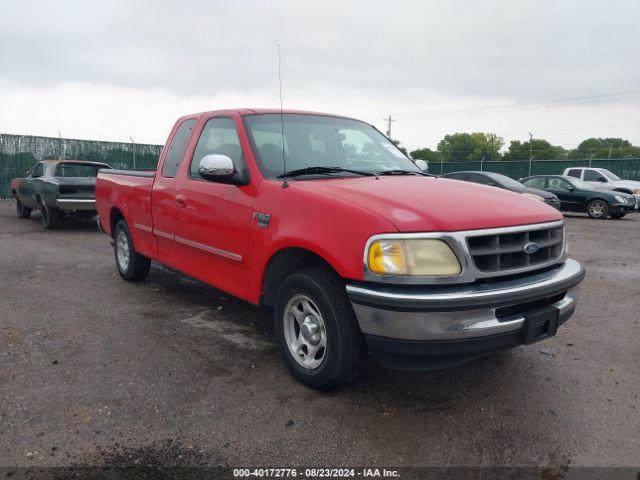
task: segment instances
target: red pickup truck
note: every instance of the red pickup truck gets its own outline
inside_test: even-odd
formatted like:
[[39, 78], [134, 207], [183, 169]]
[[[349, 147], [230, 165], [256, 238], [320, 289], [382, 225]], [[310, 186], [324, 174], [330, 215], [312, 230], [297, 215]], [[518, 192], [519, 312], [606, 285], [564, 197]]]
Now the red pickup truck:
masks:
[[552, 336], [574, 311], [584, 270], [578, 262], [567, 258], [565, 229], [561, 213], [543, 203], [501, 189], [440, 178], [425, 173], [373, 126], [350, 118], [309, 112], [246, 109], [205, 112], [178, 119], [160, 156], [157, 172], [102, 170], [97, 177], [96, 198], [100, 227], [113, 238], [116, 266], [123, 279], [141, 282], [148, 273], [152, 259], [247, 301], [273, 309], [276, 335], [285, 363], [295, 377], [316, 389], [334, 388], [358, 377], [369, 350], [381, 365], [397, 369], [439, 369]]

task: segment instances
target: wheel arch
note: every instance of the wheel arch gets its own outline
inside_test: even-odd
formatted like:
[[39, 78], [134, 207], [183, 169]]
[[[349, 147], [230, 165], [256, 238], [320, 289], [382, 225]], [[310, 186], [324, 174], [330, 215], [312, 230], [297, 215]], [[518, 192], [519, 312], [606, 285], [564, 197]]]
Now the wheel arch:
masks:
[[307, 249], [299, 247], [285, 247], [275, 252], [268, 261], [264, 270], [260, 300], [260, 304], [269, 307], [273, 307], [275, 303], [278, 286], [287, 276], [299, 270], [306, 268], [322, 268], [340, 276], [330, 262], [317, 253]]
[[111, 208], [109, 216], [109, 229], [110, 227], [109, 233], [112, 238], [114, 235], [115, 227], [117, 223], [121, 220], [126, 220], [125, 216], [119, 208], [115, 206]]

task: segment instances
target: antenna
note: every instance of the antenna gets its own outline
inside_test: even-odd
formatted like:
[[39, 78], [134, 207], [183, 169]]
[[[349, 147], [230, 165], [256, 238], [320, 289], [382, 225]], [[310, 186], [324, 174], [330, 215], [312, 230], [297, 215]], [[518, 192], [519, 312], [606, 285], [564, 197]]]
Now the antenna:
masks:
[[[282, 154], [283, 166], [283, 175], [286, 171], [285, 142], [284, 131], [283, 108], [282, 89], [281, 62], [281, 53], [280, 44], [277, 45], [278, 57], [278, 71], [279, 87], [280, 109], [281, 131]], [[286, 177], [284, 177], [282, 187], [285, 188], [289, 187]]]

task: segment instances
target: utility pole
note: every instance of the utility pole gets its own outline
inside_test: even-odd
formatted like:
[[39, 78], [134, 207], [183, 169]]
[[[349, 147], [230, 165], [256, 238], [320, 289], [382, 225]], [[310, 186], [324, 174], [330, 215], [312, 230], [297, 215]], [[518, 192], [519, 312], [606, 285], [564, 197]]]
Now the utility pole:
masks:
[[62, 159], [63, 157], [63, 143], [61, 134], [60, 130], [58, 131], [59, 135], [59, 159]]
[[130, 135], [130, 139], [132, 144], [133, 164], [133, 170], [136, 170], [136, 166], [135, 147], [135, 143], [132, 137]]
[[529, 176], [531, 176], [532, 164], [532, 157], [533, 159], [532, 152], [532, 144], [533, 136], [531, 132], [529, 132], [530, 143], [529, 150]]
[[397, 121], [393, 119], [392, 120], [392, 116], [390, 113], [389, 116], [385, 118], [382, 119], [387, 122], [387, 130], [386, 134], [389, 139], [391, 139], [391, 123]]
[[612, 145], [610, 144], [609, 143], [608, 154], [608, 160], [611, 160], [612, 149]]

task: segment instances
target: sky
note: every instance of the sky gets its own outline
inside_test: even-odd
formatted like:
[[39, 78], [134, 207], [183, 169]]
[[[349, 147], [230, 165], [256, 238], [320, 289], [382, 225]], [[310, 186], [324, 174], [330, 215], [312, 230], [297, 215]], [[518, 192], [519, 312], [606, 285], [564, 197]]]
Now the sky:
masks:
[[329, 112], [360, 118], [386, 131], [385, 117], [392, 114], [392, 135], [410, 150], [422, 147], [434, 148], [444, 135], [456, 132], [495, 132], [507, 141], [541, 137], [569, 149], [587, 137], [624, 137], [640, 145], [640, 1], [485, 0], [411, 1], [223, 1], [20, 1], [0, 1], [0, 132], [125, 141], [131, 138], [138, 143], [162, 143], [177, 117], [188, 113], [234, 107], [279, 107], [277, 44], [281, 44], [283, 104], [287, 108]]

